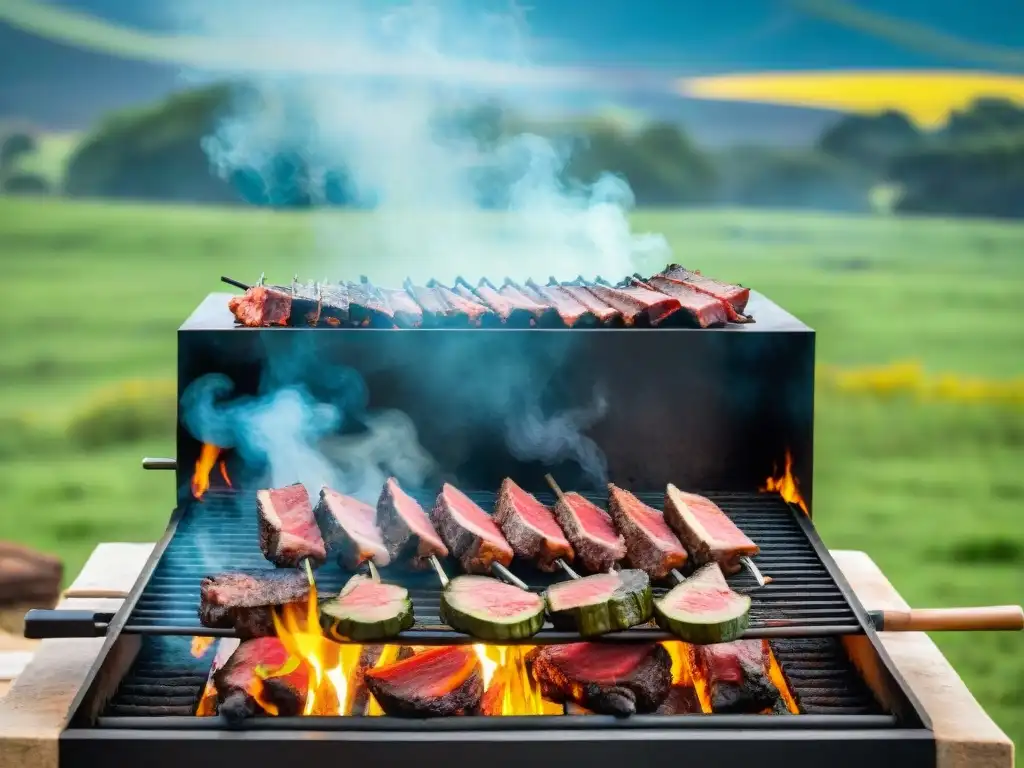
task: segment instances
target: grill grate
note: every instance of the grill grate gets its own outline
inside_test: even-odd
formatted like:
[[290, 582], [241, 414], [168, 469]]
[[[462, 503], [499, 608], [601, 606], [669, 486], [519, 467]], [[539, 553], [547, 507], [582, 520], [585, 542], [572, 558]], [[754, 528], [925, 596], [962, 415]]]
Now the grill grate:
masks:
[[[813, 545], [816, 537], [809, 522], [776, 495], [766, 494], [707, 494], [762, 549], [755, 562], [773, 582], [760, 589], [746, 570], [728, 578], [734, 589], [750, 593], [753, 600], [747, 637], [797, 637], [857, 634], [863, 631], [856, 614]], [[254, 496], [251, 492], [210, 491], [201, 503], [190, 504], [183, 514], [172, 537], [122, 630], [127, 633], [226, 636], [230, 631], [205, 629], [198, 621], [199, 584], [202, 577], [226, 570], [272, 568], [259, 551]], [[382, 571], [383, 578], [409, 588], [417, 620], [414, 629], [402, 636], [414, 642], [447, 644], [472, 641], [442, 624], [438, 616], [440, 588], [433, 572], [413, 572], [394, 565]], [[331, 562], [316, 571], [318, 589], [324, 594], [338, 591], [349, 575]], [[512, 572], [538, 591], [564, 576], [541, 573], [526, 563], [513, 563]], [[619, 639], [666, 639], [670, 637], [651, 625], [616, 634]], [[576, 637], [573, 633], [557, 632], [547, 625], [529, 643], [566, 641]], [[494, 493], [469, 493], [486, 510], [493, 508]], [[661, 494], [638, 494], [647, 503], [660, 508]], [[444, 566], [451, 576], [460, 573], [456, 562], [450, 559]], [[671, 584], [656, 585], [655, 594], [664, 594]], [[553, 503], [553, 498], [537, 494], [542, 503]], [[428, 506], [433, 499], [419, 499]]]
[[[117, 718], [130, 717], [137, 718], [186, 717], [194, 714], [204, 687], [214, 653], [212, 649], [201, 659], [192, 658], [189, 641], [186, 637], [145, 637], [138, 657], [103, 712], [103, 724], [117, 728]], [[882, 713], [880, 708], [850, 662], [837, 638], [788, 638], [769, 641], [802, 714], [811, 715], [873, 715]]]

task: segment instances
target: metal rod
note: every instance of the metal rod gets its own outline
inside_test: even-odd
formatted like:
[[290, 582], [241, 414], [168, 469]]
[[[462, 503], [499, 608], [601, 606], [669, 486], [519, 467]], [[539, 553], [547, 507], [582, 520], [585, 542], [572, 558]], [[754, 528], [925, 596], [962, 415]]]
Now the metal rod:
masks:
[[142, 460], [142, 468], [146, 470], [177, 470], [177, 461], [173, 458], [162, 458], [144, 457]]
[[581, 578], [579, 574], [573, 570], [563, 558], [557, 558], [555, 561], [556, 565], [560, 568], [572, 579], [579, 579]]
[[443, 588], [447, 587], [449, 583], [449, 579], [436, 555], [431, 555], [429, 559], [430, 563], [439, 579]]
[[563, 492], [551, 474], [545, 474], [545, 480], [549, 485], [559, 501], [563, 500], [564, 494]]
[[685, 580], [685, 578], [678, 569], [672, 569], [671, 572], [672, 576], [676, 579], [678, 583], [682, 584]]
[[248, 290], [251, 286], [241, 282], [225, 276], [221, 276], [220, 280], [225, 283], [233, 286], [243, 290]]
[[380, 583], [380, 578], [379, 573], [373, 561], [368, 559], [367, 563], [369, 570], [371, 578], [375, 583]]
[[491, 568], [498, 576], [509, 583], [514, 585], [525, 591], [530, 591], [529, 586], [501, 564], [497, 562], [492, 562]]
[[759, 587], [765, 587], [769, 582], [749, 556], [744, 556], [739, 559], [742, 565], [748, 569], [756, 581]]

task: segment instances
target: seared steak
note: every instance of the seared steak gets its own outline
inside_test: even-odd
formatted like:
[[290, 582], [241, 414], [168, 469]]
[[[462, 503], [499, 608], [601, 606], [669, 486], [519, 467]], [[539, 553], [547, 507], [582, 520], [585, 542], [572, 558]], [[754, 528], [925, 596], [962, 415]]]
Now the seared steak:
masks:
[[453, 486], [446, 483], [438, 495], [432, 513], [432, 519], [450, 553], [458, 559], [466, 573], [489, 574], [493, 561], [505, 566], [510, 565], [515, 554], [492, 518], [463, 493]]
[[626, 555], [626, 548], [622, 537], [616, 532], [609, 514], [575, 492], [563, 494], [553, 509], [556, 519], [572, 546], [577, 560], [583, 567], [592, 572], [606, 571]]
[[239, 637], [250, 638], [276, 635], [272, 615], [274, 608], [293, 603], [303, 603], [309, 598], [310, 588], [307, 576], [302, 570], [265, 570], [228, 572], [201, 579], [199, 617], [201, 625], [211, 628], [234, 630]]
[[366, 670], [364, 677], [366, 685], [385, 713], [392, 716], [427, 717], [439, 717], [468, 714], [477, 709], [483, 695], [483, 682], [481, 664], [469, 646], [441, 646], [421, 652], [407, 659], [385, 666]]
[[320, 566], [326, 559], [325, 545], [314, 516], [308, 493], [302, 484], [298, 483], [284, 488], [257, 491], [257, 510], [259, 522], [260, 548], [266, 558], [279, 567], [298, 567], [303, 560], [308, 558], [313, 566]]
[[694, 494], [681, 491], [670, 483], [666, 490], [664, 509], [665, 521], [678, 536], [697, 566], [716, 561], [727, 575], [741, 570], [741, 557], [758, 555], [759, 549], [724, 513], [720, 508], [707, 498]]
[[246, 719], [262, 713], [284, 716], [296, 716], [303, 712], [308, 691], [309, 680], [308, 667], [301, 663], [285, 675], [278, 677], [265, 677], [257, 672], [271, 672], [284, 668], [289, 659], [289, 654], [282, 642], [273, 636], [243, 641], [224, 666], [214, 674], [214, 682], [217, 692], [219, 713], [231, 724], [237, 724]]
[[447, 557], [449, 551], [435, 529], [430, 519], [419, 503], [404, 491], [393, 476], [386, 481], [377, 504], [378, 523], [390, 558], [395, 562], [408, 562], [415, 568], [425, 568], [431, 556]]
[[690, 651], [693, 655], [693, 667], [706, 680], [713, 713], [743, 713], [754, 714], [774, 709], [781, 698], [781, 694], [769, 677], [770, 651], [767, 640], [757, 639], [710, 645], [690, 645]]
[[494, 519], [517, 557], [533, 561], [541, 571], [553, 572], [556, 568], [555, 561], [560, 558], [568, 562], [573, 561], [573, 551], [550, 510], [507, 477], [502, 484], [495, 507]]
[[329, 554], [335, 557], [342, 566], [352, 571], [370, 559], [381, 568], [389, 564], [390, 558], [376, 523], [377, 514], [375, 508], [352, 497], [341, 494], [325, 486], [321, 489], [319, 501], [313, 512]]
[[688, 558], [680, 542], [665, 521], [663, 513], [644, 504], [631, 493], [609, 483], [609, 510], [616, 527], [624, 538], [629, 559], [631, 565], [646, 572], [652, 580], [662, 579], [674, 569], [683, 565]]

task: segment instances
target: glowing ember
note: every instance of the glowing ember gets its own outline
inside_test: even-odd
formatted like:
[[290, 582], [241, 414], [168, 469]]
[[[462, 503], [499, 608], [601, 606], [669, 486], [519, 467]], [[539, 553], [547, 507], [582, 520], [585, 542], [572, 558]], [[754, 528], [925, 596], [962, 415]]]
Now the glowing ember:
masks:
[[[799, 507], [805, 514], [809, 514], [808, 508], [799, 490], [797, 481], [792, 473], [792, 455], [788, 449], [785, 455], [785, 470], [783, 475], [779, 477], [769, 477], [766, 481], [766, 485], [759, 490], [763, 492], [777, 492], [784, 500]], [[773, 474], [777, 474], [777, 467], [773, 470]]]
[[194, 498], [201, 499], [210, 486], [210, 474], [222, 450], [217, 446], [204, 443], [197, 461], [191, 484], [191, 490]]
[[562, 715], [563, 706], [546, 700], [541, 696], [540, 687], [528, 674], [525, 659], [532, 646], [499, 646], [475, 644], [473, 648], [481, 664], [485, 691], [480, 709], [482, 715], [495, 716], [524, 715]]
[[228, 474], [225, 460], [221, 459], [219, 462], [219, 466], [220, 474], [225, 483], [229, 488], [233, 488], [230, 478]]
[[196, 636], [192, 638], [190, 652], [193, 657], [198, 659], [203, 657], [214, 643], [214, 638], [210, 637], [204, 637]]

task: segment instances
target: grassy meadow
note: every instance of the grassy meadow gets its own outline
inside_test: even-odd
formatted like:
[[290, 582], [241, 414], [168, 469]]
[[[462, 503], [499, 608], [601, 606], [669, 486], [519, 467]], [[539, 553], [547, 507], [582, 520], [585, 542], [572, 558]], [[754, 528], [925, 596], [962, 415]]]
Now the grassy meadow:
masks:
[[[1020, 603], [1024, 597], [1024, 359], [1024, 325], [1020, 320], [1020, 290], [1024, 282], [1024, 226], [982, 222], [842, 217], [738, 211], [637, 213], [636, 228], [665, 233], [679, 260], [721, 277], [753, 285], [818, 330], [819, 392], [817, 407], [815, 520], [829, 547], [866, 549], [914, 606]], [[319, 219], [330, 230], [331, 271], [325, 269], [323, 229], [303, 214], [0, 199], [0, 250], [7, 287], [0, 310], [4, 354], [0, 360], [0, 537], [59, 553], [72, 576], [100, 540], [153, 540], [164, 527], [174, 497], [171, 477], [138, 469], [142, 455], [174, 455], [175, 329], [223, 274], [254, 279], [263, 270], [275, 280], [299, 274], [348, 277], [373, 264], [366, 214], [338, 213]], [[1024, 740], [1024, 646], [1020, 635], [936, 634], [937, 641], [991, 714], [1019, 744]], [[921, 367], [884, 368], [910, 360]], [[410, 264], [394, 264], [396, 278]], [[883, 368], [857, 378], [869, 365]]]

